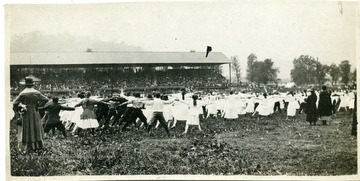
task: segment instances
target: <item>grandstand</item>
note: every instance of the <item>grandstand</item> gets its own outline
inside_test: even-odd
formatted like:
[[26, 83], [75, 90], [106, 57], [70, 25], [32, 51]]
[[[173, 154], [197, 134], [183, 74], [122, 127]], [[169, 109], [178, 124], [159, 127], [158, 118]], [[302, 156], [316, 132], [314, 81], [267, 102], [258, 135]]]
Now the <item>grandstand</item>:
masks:
[[84, 90], [116, 91], [121, 89], [128, 90], [155, 90], [180, 89], [184, 88], [195, 89], [205, 89], [209, 88], [216, 89], [227, 88], [227, 81], [221, 74], [220, 65], [227, 64], [230, 66], [231, 61], [221, 52], [212, 52], [205, 59], [205, 52], [82, 52], [78, 53], [10, 53], [10, 75], [12, 94], [17, 94], [21, 89], [20, 80], [30, 74], [42, 79], [37, 88], [44, 92], [63, 92]]

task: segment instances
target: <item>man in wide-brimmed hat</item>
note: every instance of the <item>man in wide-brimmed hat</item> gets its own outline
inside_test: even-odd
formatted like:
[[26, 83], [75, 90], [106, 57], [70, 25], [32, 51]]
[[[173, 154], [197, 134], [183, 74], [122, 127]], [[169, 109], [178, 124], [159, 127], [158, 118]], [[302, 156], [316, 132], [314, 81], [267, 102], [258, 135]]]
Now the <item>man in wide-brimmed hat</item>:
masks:
[[25, 111], [22, 115], [22, 124], [18, 128], [18, 145], [20, 150], [35, 150], [43, 148], [43, 129], [41, 123], [41, 118], [38, 109], [39, 103], [43, 105], [48, 101], [48, 98], [33, 88], [34, 86], [34, 82], [32, 78], [26, 77], [25, 80], [25, 88], [18, 96], [13, 103], [15, 112], [19, 109], [20, 105]]

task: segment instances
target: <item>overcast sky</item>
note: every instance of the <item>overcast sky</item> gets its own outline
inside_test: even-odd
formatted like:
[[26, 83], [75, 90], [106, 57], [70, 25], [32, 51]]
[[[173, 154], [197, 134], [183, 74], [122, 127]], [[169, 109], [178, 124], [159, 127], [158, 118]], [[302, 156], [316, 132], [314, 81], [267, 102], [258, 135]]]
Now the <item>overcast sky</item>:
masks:
[[359, 16], [355, 2], [344, 2], [340, 5], [338, 1], [310, 2], [294, 1], [243, 1], [237, 2], [231, 1], [209, 2], [163, 2], [91, 4], [52, 5], [15, 5], [7, 8], [7, 15], [10, 25], [10, 35], [15, 36], [34, 31], [39, 31], [45, 34], [55, 34], [68, 33], [74, 35], [86, 36], [106, 41], [125, 42], [131, 45], [140, 46], [146, 51], [182, 51], [186, 52], [193, 50], [200, 52], [206, 50], [206, 46], [212, 46], [214, 52], [222, 52], [229, 58], [235, 55], [239, 56], [242, 66], [243, 77], [246, 71], [246, 58], [251, 53], [255, 53], [260, 61], [270, 57], [275, 62], [275, 66], [280, 68], [279, 78], [284, 79], [290, 78], [290, 71], [293, 59], [303, 54], [318, 57], [320, 62], [324, 64], [339, 63], [343, 60], [349, 60], [354, 68], [356, 53], [356, 16]]

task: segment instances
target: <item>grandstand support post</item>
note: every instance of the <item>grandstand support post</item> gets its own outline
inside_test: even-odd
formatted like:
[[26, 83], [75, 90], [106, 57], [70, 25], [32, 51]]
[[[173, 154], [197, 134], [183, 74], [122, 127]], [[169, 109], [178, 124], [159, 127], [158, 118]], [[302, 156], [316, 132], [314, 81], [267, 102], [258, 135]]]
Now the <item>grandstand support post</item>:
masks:
[[114, 83], [112, 73], [113, 75], [113, 70], [112, 72], [113, 68], [110, 68], [110, 74], [111, 88], [111, 98], [113, 95], [113, 90], [114, 84], [113, 86]]
[[107, 69], [108, 74], [110, 82], [111, 89], [110, 92], [110, 97], [114, 96], [113, 95], [113, 75], [112, 77], [113, 71], [112, 72], [113, 68], [111, 67]]
[[231, 88], [231, 82], [232, 84], [231, 79], [231, 63], [229, 63], [229, 80], [230, 90]]

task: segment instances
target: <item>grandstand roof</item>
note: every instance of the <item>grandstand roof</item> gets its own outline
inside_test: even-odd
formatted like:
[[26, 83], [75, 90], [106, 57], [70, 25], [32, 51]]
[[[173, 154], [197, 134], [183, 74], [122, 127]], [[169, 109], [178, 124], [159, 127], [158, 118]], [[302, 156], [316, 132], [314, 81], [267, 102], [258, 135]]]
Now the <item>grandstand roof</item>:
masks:
[[118, 64], [125, 65], [135, 65], [144, 66], [148, 65], [155, 66], [187, 65], [192, 66], [207, 65], [215, 65], [231, 63], [231, 62], [222, 52], [211, 52], [206, 59], [205, 57], [206, 52], [82, 52], [78, 53], [10, 53], [10, 65], [17, 65], [22, 66], [31, 65], [35, 66], [54, 65], [110, 65]]

